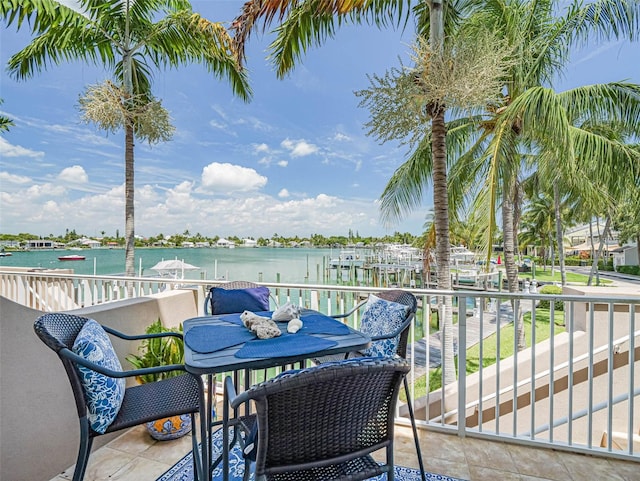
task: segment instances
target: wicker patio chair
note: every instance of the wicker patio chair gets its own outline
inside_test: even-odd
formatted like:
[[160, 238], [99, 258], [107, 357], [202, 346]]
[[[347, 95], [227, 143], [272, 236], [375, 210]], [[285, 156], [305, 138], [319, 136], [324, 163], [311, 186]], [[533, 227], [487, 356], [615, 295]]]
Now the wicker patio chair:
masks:
[[[404, 320], [396, 325], [394, 329], [388, 332], [381, 332], [380, 328], [374, 332], [369, 330], [369, 325], [361, 325], [360, 330], [371, 335], [373, 350], [379, 352], [384, 352], [384, 355], [397, 355], [406, 360], [409, 329], [417, 309], [417, 301], [414, 295], [404, 290], [380, 291], [374, 294], [378, 298], [395, 303], [401, 304], [407, 307]], [[422, 481], [426, 481], [426, 477], [416, 425], [414, 412], [406, 376], [403, 381], [407, 402], [407, 407], [411, 423]], [[343, 319], [350, 316], [367, 305], [367, 299], [354, 307], [346, 313], [332, 316], [337, 319]], [[374, 354], [368, 352], [353, 352], [345, 354], [345, 358], [361, 357]], [[335, 360], [336, 356], [315, 359], [316, 364]], [[385, 346], [376, 346], [376, 343], [382, 343], [396, 339], [392, 344]]]
[[[270, 301], [274, 303], [277, 308], [277, 303], [267, 288], [253, 282], [240, 280], [241, 281], [231, 281], [211, 288], [207, 294], [204, 304], [204, 315], [228, 313], [232, 311], [239, 312], [246, 310], [251, 310], [255, 312], [262, 311], [268, 311], [270, 307]], [[235, 309], [225, 309], [225, 313], [215, 309], [214, 294], [216, 289], [228, 290], [236, 290], [240, 291], [250, 289], [255, 295], [247, 295], [240, 293], [241, 298], [234, 300]], [[256, 289], [263, 289], [266, 291], [255, 297]]]
[[[39, 338], [58, 355], [66, 371], [73, 393], [80, 425], [80, 445], [72, 481], [81, 481], [84, 477], [93, 441], [95, 437], [166, 417], [189, 414], [192, 422], [192, 437], [195, 479], [202, 479], [198, 445], [194, 415], [198, 412], [201, 404], [202, 382], [200, 378], [187, 373], [163, 380], [129, 387], [124, 390], [120, 407], [115, 418], [104, 431], [104, 425], [96, 432], [94, 424], [95, 414], [90, 407], [91, 394], [87, 392], [93, 388], [87, 388], [87, 379], [82, 380], [86, 374], [100, 376], [100, 379], [113, 381], [148, 374], [180, 370], [184, 370], [184, 365], [172, 365], [125, 371], [107, 367], [101, 362], [97, 364], [73, 351], [74, 345], [79, 337], [85, 337], [84, 326], [91, 321], [92, 325], [100, 327], [107, 333], [126, 340], [135, 340], [167, 336], [182, 336], [178, 333], [164, 333], [129, 336], [106, 326], [101, 326], [89, 319], [75, 315], [60, 313], [48, 313], [35, 320], [34, 329]], [[81, 373], [81, 365], [86, 369]]]
[[[401, 381], [409, 370], [408, 362], [399, 358], [361, 358], [324, 364], [301, 370], [286, 372], [277, 377], [256, 385], [236, 396], [234, 386], [230, 376], [225, 381], [224, 417], [228, 422], [230, 408], [237, 412], [241, 405], [253, 401], [256, 414], [239, 418], [237, 422], [247, 434], [245, 438], [245, 448], [257, 442], [255, 454], [255, 481], [305, 481], [362, 480], [386, 473], [388, 481], [393, 481], [394, 413]], [[377, 463], [370, 454], [384, 448], [386, 456], [384, 463]], [[245, 481], [249, 476], [251, 463], [248, 457], [245, 461]], [[250, 433], [257, 435], [253, 440]]]

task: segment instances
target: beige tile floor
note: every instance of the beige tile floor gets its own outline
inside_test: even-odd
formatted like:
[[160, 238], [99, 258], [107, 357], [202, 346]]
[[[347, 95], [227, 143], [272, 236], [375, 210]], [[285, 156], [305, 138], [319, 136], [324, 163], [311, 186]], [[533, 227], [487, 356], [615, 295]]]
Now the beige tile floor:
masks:
[[[431, 472], [473, 481], [601, 481], [640, 481], [640, 463], [606, 459], [584, 455], [521, 446], [470, 438], [460, 438], [454, 435], [421, 430], [420, 441], [426, 469]], [[85, 478], [86, 481], [154, 481], [190, 450], [190, 435], [177, 440], [160, 442], [150, 438], [144, 427], [139, 426], [125, 433], [92, 454]], [[396, 430], [396, 464], [417, 468], [417, 460], [410, 428], [399, 426]], [[50, 481], [69, 481], [74, 471], [70, 468]]]

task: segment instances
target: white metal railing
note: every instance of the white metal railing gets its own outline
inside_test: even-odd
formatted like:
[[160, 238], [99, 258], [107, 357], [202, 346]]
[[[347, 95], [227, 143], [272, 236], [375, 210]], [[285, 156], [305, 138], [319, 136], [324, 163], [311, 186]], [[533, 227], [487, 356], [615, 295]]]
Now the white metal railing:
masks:
[[[640, 328], [636, 320], [640, 307], [640, 297], [619, 292], [614, 296], [570, 295], [554, 296], [526, 293], [513, 294], [493, 291], [442, 291], [411, 288], [420, 306], [411, 331], [410, 361], [412, 366], [409, 378], [418, 424], [422, 428], [455, 432], [460, 436], [488, 437], [513, 442], [640, 461], [640, 336]], [[176, 280], [163, 278], [131, 278], [115, 276], [89, 276], [40, 272], [4, 271], [0, 273], [0, 295], [33, 308], [45, 311], [68, 310], [172, 289], [188, 287], [197, 290], [201, 308], [207, 289], [223, 281]], [[261, 283], [269, 288], [278, 305], [288, 301], [332, 315], [345, 312], [369, 294], [383, 288], [328, 285]], [[454, 307], [454, 332], [458, 346], [475, 345], [475, 355], [465, 349], [457, 350], [457, 383], [428, 392], [425, 387], [441, 353], [436, 335], [422, 335], [443, 313], [437, 302], [451, 296]], [[519, 351], [514, 347], [497, 357], [496, 349], [517, 345], [520, 324], [512, 320], [525, 318], [534, 320], [528, 324], [524, 337], [530, 340], [530, 347]], [[358, 323], [357, 314], [345, 321], [355, 328]], [[466, 367], [477, 362], [476, 372], [468, 373]], [[399, 422], [406, 422], [404, 410], [399, 408]], [[507, 326], [488, 336], [495, 327]], [[542, 307], [541, 302], [549, 303], [549, 309]]]

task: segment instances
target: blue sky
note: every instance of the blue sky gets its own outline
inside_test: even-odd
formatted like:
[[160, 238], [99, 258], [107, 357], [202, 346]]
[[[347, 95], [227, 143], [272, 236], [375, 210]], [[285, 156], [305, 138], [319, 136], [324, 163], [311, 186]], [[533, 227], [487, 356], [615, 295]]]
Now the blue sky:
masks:
[[[359, 107], [353, 92], [368, 87], [367, 74], [381, 73], [398, 64], [398, 57], [407, 58], [412, 33], [363, 26], [343, 27], [334, 39], [308, 52], [300, 65], [285, 80], [278, 80], [265, 58], [270, 35], [253, 35], [246, 51], [254, 99], [246, 104], [233, 96], [230, 87], [197, 65], [155, 74], [154, 93], [169, 111], [176, 130], [173, 141], [153, 146], [136, 144], [136, 234], [143, 236], [189, 232], [212, 236], [322, 235], [347, 235], [350, 229], [360, 234], [379, 236], [397, 231], [419, 234], [432, 203], [432, 191], [428, 191], [422, 208], [396, 226], [381, 225], [377, 202], [390, 176], [406, 157], [407, 148], [389, 144], [380, 145], [367, 136], [363, 127], [369, 113]], [[49, 68], [28, 81], [15, 82], [3, 69], [0, 79], [1, 112], [15, 120], [15, 127], [0, 136], [0, 233], [63, 234], [66, 228], [92, 236], [124, 234], [124, 134], [108, 134], [81, 122], [77, 106], [79, 94], [88, 86], [109, 78], [109, 73], [93, 66], [67, 63]], [[612, 41], [575, 50], [565, 76], [555, 84], [558, 91], [584, 84], [626, 80], [640, 83], [640, 45]], [[229, 22], [237, 15], [243, 2], [239, 0], [193, 1], [194, 10], [211, 20]], [[5, 66], [8, 58], [29, 42], [28, 29], [17, 33], [13, 28], [0, 30], [0, 62]]]

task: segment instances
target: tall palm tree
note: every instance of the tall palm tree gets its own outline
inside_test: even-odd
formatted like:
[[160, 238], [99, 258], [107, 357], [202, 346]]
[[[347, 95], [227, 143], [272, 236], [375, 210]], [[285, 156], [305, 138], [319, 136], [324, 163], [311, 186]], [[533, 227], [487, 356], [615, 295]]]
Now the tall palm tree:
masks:
[[[250, 92], [246, 75], [232, 46], [231, 38], [222, 24], [212, 22], [193, 12], [187, 0], [78, 0], [78, 12], [55, 0], [0, 1], [0, 15], [8, 25], [15, 24], [19, 30], [27, 20], [36, 38], [25, 48], [10, 58], [8, 67], [11, 74], [18, 79], [26, 79], [54, 64], [77, 60], [104, 66], [113, 72], [117, 85], [122, 89], [125, 105], [133, 106], [137, 99], [151, 100], [151, 73], [154, 68], [160, 70], [195, 63], [203, 64], [215, 77], [226, 79], [230, 84], [234, 93], [244, 100], [249, 100]], [[134, 140], [140, 126], [127, 116], [123, 121], [125, 133], [125, 265], [127, 276], [135, 275], [134, 254]]]
[[[334, 36], [336, 26], [348, 21], [356, 23], [373, 22], [380, 26], [406, 21], [412, 12], [415, 17], [418, 35], [429, 40], [434, 56], [441, 56], [446, 33], [453, 29], [460, 16], [457, 7], [465, 7], [474, 3], [466, 0], [447, 1], [437, 0], [426, 0], [415, 3], [411, 12], [412, 1], [406, 0], [383, 0], [377, 1], [359, 0], [346, 2], [342, 0], [249, 0], [244, 5], [240, 14], [233, 24], [238, 52], [243, 53], [246, 41], [261, 18], [266, 28], [276, 18], [281, 22], [276, 31], [277, 37], [270, 47], [272, 59], [279, 77], [283, 77], [293, 68], [295, 63], [311, 45], [320, 45], [326, 38]], [[425, 107], [431, 119], [431, 131], [428, 142], [429, 148], [433, 155], [433, 167], [434, 203], [438, 288], [445, 290], [451, 290], [450, 266], [449, 214], [447, 200], [447, 181], [445, 103], [440, 99], [428, 103]], [[443, 335], [443, 370], [446, 384], [455, 381], [456, 376], [453, 359], [453, 337], [451, 297], [445, 296]]]

